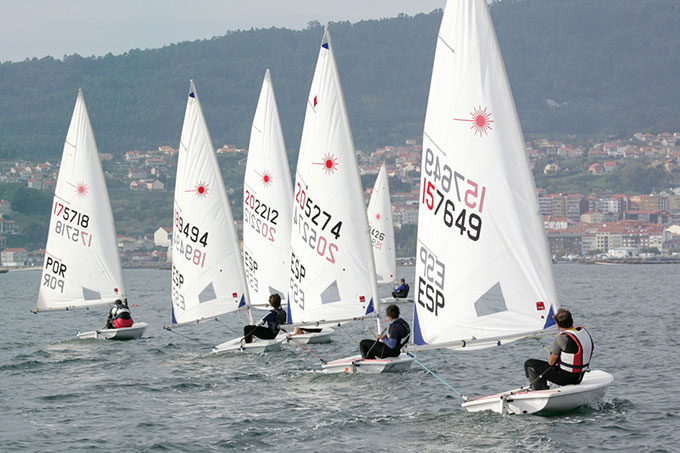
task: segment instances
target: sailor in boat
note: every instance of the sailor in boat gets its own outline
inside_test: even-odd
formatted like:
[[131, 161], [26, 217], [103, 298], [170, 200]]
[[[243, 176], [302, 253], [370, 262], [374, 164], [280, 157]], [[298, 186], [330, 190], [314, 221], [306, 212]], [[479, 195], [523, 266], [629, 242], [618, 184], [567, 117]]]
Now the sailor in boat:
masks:
[[408, 324], [404, 319], [400, 318], [400, 311], [398, 305], [392, 304], [386, 308], [387, 316], [391, 323], [389, 330], [387, 335], [379, 334], [376, 340], [370, 339], [365, 339], [360, 342], [360, 348], [362, 357], [366, 359], [370, 359], [392, 357], [397, 357], [401, 354], [401, 349], [406, 343], [410, 335], [410, 328]]
[[405, 279], [401, 277], [400, 284], [398, 287], [394, 288], [394, 290], [392, 293], [392, 297], [397, 298], [405, 298], [408, 296], [409, 290], [410, 289], [409, 285], [405, 283]]
[[127, 303], [127, 298], [123, 301], [119, 299], [114, 302], [114, 305], [111, 309], [107, 320], [106, 329], [114, 329], [132, 327], [134, 322], [131, 316], [131, 312]]
[[272, 308], [264, 317], [258, 325], [248, 325], [244, 326], [244, 337], [245, 343], [252, 343], [252, 337], [255, 336], [261, 339], [274, 339], [278, 334], [280, 329], [280, 325], [285, 324], [287, 317], [286, 312], [281, 307], [281, 298], [279, 294], [272, 294], [269, 298], [269, 303]]
[[559, 335], [555, 338], [548, 361], [530, 359], [525, 362], [525, 374], [533, 390], [545, 390], [549, 389], [547, 381], [560, 385], [579, 384], [588, 369], [594, 347], [593, 339], [584, 327], [573, 327], [572, 315], [568, 310], [561, 308], [553, 317], [558, 327]]

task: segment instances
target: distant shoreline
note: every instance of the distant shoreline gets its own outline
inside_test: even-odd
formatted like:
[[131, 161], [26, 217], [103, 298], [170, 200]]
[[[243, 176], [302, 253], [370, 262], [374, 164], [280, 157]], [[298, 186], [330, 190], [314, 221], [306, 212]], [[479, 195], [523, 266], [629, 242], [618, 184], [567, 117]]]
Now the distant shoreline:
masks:
[[[624, 258], [626, 259], [588, 260], [569, 261], [563, 260], [554, 261], [553, 264], [569, 264], [592, 265], [613, 265], [636, 264], [680, 264], [680, 259], [670, 259], [666, 260], [652, 259], [644, 259]], [[122, 268], [127, 269], [146, 269], [169, 270], [173, 267], [171, 262], [122, 262]], [[26, 266], [22, 267], [0, 268], [0, 271], [5, 270], [13, 272], [20, 271], [38, 271], [42, 269], [42, 266]], [[399, 266], [413, 266], [416, 264], [409, 262], [399, 262]]]

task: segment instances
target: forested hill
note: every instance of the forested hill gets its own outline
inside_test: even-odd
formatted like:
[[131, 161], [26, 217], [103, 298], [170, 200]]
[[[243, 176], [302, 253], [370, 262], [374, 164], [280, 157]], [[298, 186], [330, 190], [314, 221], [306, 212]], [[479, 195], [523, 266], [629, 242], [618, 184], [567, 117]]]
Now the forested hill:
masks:
[[[233, 32], [213, 39], [182, 43], [154, 50], [132, 50], [120, 56], [47, 58], [0, 64], [0, 157], [53, 158], [60, 155], [78, 88], [83, 88], [101, 153], [178, 144], [189, 79], [195, 79], [215, 144], [247, 146], [251, 122], [265, 69], [271, 69], [287, 145], [290, 149], [298, 147], [307, 96], [322, 35], [321, 25], [312, 23], [306, 30], [266, 29]], [[492, 5], [492, 14], [523, 127], [527, 135], [578, 134], [630, 134], [635, 131], [677, 131], [680, 127], [680, 92], [677, 81], [680, 70], [680, 3], [676, 0], [539, 0], [505, 1]], [[336, 56], [357, 147], [367, 149], [421, 135], [435, 45], [441, 10], [429, 14], [330, 25]]]

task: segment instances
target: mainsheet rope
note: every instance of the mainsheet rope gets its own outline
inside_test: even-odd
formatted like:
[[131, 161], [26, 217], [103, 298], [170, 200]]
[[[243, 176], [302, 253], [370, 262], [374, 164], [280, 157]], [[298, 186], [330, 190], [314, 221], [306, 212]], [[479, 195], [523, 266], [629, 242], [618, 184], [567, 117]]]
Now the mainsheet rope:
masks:
[[[57, 322], [51, 319], [45, 317], [41, 317], [39, 316], [39, 317], [42, 321], [46, 321], [61, 328], [77, 334], [79, 333], [79, 330]], [[40, 314], [38, 312], [31, 310], [31, 311], [34, 315], [38, 315]]]
[[287, 332], [284, 328], [280, 327], [280, 331], [281, 330], [285, 333], [287, 338], [292, 340], [298, 345], [310, 353], [316, 358], [324, 364], [324, 365], [328, 363], [327, 361], [320, 357], [316, 354], [309, 348], [304, 345], [294, 338], [294, 334], [291, 334]]
[[175, 330], [168, 326], [164, 326], [163, 329], [188, 339], [196, 343], [201, 344], [201, 342], [197, 340], [179, 332], [176, 332]]
[[241, 335], [232, 328], [225, 323], [220, 320], [221, 319], [215, 318], [215, 322], [216, 321], [220, 324], [225, 327], [232, 333], [236, 335]]
[[340, 322], [339, 324], [338, 322], [338, 326], [345, 332], [352, 342], [356, 343], [358, 346], [359, 342], [354, 339]]
[[426, 371], [437, 379], [456, 394], [456, 395], [460, 397], [464, 400], [467, 400], [467, 397], [466, 397], [433, 371], [425, 365], [416, 359], [412, 353], [406, 353], [410, 357], [420, 366]]

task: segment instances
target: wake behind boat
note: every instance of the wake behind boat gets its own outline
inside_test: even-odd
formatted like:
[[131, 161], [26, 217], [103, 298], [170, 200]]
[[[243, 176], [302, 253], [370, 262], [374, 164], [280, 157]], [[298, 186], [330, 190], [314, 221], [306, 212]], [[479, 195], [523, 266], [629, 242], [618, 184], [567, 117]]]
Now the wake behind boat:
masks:
[[[119, 300], [126, 300], [112, 211], [96, 144], [82, 92], [79, 90], [73, 114], [66, 138], [53, 203], [38, 301], [35, 311], [65, 310], [111, 304]], [[130, 327], [101, 329], [77, 334], [79, 338], [126, 340], [140, 338], [147, 327], [147, 323], [137, 323]]]
[[[447, 3], [438, 37], [424, 129], [421, 196], [419, 210], [414, 323], [414, 344], [408, 348], [413, 351], [443, 348], [459, 350], [491, 347], [553, 331], [559, 307], [552, 272], [552, 264], [533, 179], [518, 118], [487, 5], [484, 0], [455, 0]], [[533, 413], [537, 411], [569, 409], [602, 397], [614, 377], [602, 371], [592, 371], [578, 384], [547, 391], [516, 390], [487, 397], [466, 400], [462, 406], [471, 411], [490, 409], [502, 413]], [[575, 365], [571, 371], [581, 372]]]

